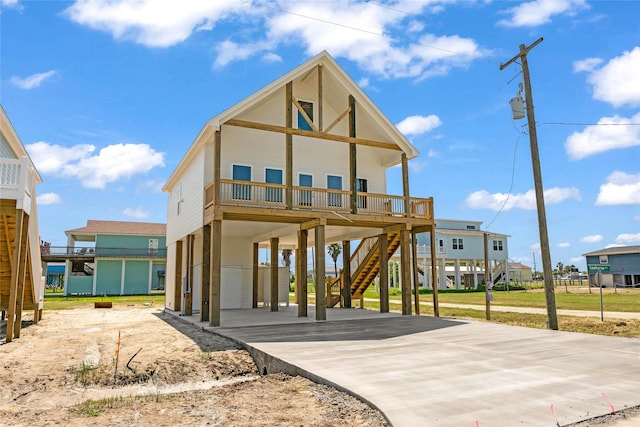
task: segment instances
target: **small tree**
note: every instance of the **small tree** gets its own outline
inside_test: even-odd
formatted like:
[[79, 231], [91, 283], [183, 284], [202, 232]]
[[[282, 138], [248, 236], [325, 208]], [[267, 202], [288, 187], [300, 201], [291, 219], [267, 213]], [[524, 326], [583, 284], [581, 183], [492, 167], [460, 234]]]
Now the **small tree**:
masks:
[[290, 267], [291, 261], [292, 250], [290, 249], [283, 249], [282, 252], [283, 262], [284, 266], [289, 267]]
[[332, 258], [334, 262], [334, 266], [335, 276], [338, 277], [337, 268], [337, 260], [339, 256], [341, 253], [341, 246], [339, 243], [335, 243], [328, 246], [328, 253]]

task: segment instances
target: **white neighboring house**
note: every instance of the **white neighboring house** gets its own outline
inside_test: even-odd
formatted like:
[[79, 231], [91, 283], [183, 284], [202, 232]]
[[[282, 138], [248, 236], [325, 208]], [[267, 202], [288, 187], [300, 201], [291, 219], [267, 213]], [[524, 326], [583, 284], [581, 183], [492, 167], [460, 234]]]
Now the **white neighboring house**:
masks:
[[38, 322], [42, 314], [45, 281], [42, 273], [35, 186], [42, 180], [3, 108], [0, 105], [0, 309], [3, 315], [7, 314], [6, 342], [11, 342], [14, 337], [19, 337], [23, 310], [34, 310], [34, 323]]
[[[482, 222], [465, 220], [435, 219], [436, 260], [437, 272], [436, 276], [439, 289], [446, 289], [477, 288], [485, 279], [485, 248], [484, 237], [487, 233], [487, 255], [490, 266], [490, 279], [493, 284], [510, 281], [513, 270], [509, 264], [508, 257], [508, 235], [500, 233], [488, 232], [481, 229]], [[417, 234], [417, 263], [418, 281], [424, 287], [432, 288], [432, 283], [430, 270], [431, 262], [431, 243], [428, 234]], [[399, 257], [395, 254], [391, 262], [400, 262]], [[399, 283], [394, 277], [393, 283]], [[397, 271], [392, 268], [392, 274]]]
[[[271, 259], [278, 259], [281, 249], [294, 250], [298, 315], [307, 316], [306, 283], [308, 244], [315, 246], [316, 319], [326, 319], [326, 307], [341, 303], [348, 308], [352, 298], [359, 298], [379, 272], [385, 284], [388, 259], [399, 247], [402, 258], [401, 273], [407, 286], [403, 288], [403, 314], [411, 314], [410, 269], [410, 236], [415, 233], [433, 232], [433, 198], [411, 198], [409, 191], [408, 160], [418, 156], [418, 152], [326, 51], [322, 52], [206, 123], [162, 189], [168, 193], [166, 307], [188, 315], [200, 311], [200, 319], [214, 326], [220, 325], [220, 309], [269, 306], [274, 312], [289, 296], [279, 291], [284, 272], [273, 262], [267, 274], [260, 274], [257, 255], [260, 248], [270, 248]], [[343, 253], [352, 254], [339, 280], [325, 290], [325, 244], [343, 243]], [[387, 195], [386, 170], [398, 164], [402, 167], [403, 195]], [[388, 302], [381, 295], [381, 311], [388, 310]], [[350, 241], [360, 241], [358, 247], [352, 250]]]

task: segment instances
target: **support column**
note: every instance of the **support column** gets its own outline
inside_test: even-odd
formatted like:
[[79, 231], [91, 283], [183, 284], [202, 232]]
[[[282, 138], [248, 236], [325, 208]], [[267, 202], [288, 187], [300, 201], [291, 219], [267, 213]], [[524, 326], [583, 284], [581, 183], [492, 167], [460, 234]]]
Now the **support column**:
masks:
[[[176, 243], [175, 257], [174, 272], [174, 304], [173, 306], [175, 311], [182, 312], [182, 274], [183, 244], [183, 240], [177, 240]], [[70, 272], [70, 264], [67, 268], [68, 268]], [[94, 285], [94, 291], [95, 289], [95, 283]]]
[[431, 255], [431, 269], [432, 285], [433, 297], [434, 317], [439, 317], [439, 304], [438, 299], [437, 276], [436, 259], [437, 255], [436, 250], [436, 245], [435, 224], [431, 229], [430, 233]]
[[298, 230], [298, 255], [296, 259], [296, 264], [298, 267], [298, 271], [296, 277], [296, 285], [298, 288], [298, 297], [297, 301], [298, 305], [298, 317], [307, 317], [308, 313], [308, 296], [307, 277], [308, 273], [307, 266], [308, 265], [307, 258], [308, 230]]
[[193, 285], [194, 280], [193, 276], [194, 264], [194, 246], [195, 236], [189, 234], [187, 237], [187, 257], [186, 264], [187, 274], [186, 287], [184, 291], [185, 298], [184, 299], [184, 312], [185, 316], [191, 316], [193, 313]]
[[473, 261], [473, 285], [474, 289], [477, 289], [478, 287], [478, 282], [477, 265], [477, 261], [475, 258]]
[[270, 311], [274, 312], [278, 311], [279, 301], [279, 285], [278, 281], [279, 277], [278, 272], [278, 252], [279, 238], [270, 238], [270, 249], [271, 253], [270, 262]]
[[446, 265], [446, 261], [445, 259], [441, 259], [441, 267], [440, 274], [439, 289], [447, 289], [447, 282]]
[[383, 233], [378, 236], [379, 247], [380, 270], [379, 275], [380, 281], [379, 285], [380, 307], [380, 312], [385, 313], [389, 312], [389, 274], [388, 251], [387, 233]]
[[210, 274], [209, 317], [209, 326], [220, 326], [220, 322], [221, 298], [220, 294], [221, 286], [221, 248], [222, 226], [222, 220], [214, 220], [211, 224], [211, 261]]
[[352, 304], [351, 297], [351, 264], [350, 260], [351, 254], [350, 243], [349, 239], [342, 242], [343, 272], [343, 280], [342, 284], [343, 288], [342, 290], [343, 308], [351, 308]]
[[201, 297], [200, 322], [205, 322], [209, 320], [210, 275], [211, 243], [211, 224], [206, 224], [203, 228], [202, 251], [202, 258], [201, 281], [202, 284]]
[[252, 308], [258, 308], [259, 288], [259, 243], [254, 241], [253, 246], [253, 250], [252, 273]]
[[[21, 241], [22, 242], [21, 255], [21, 260], [19, 265], [18, 276], [17, 303], [16, 301], [16, 321], [14, 325], [14, 337], [19, 339], [21, 330], [21, 323], [24, 300], [24, 291], [26, 279], [26, 267], [29, 259], [28, 250], [29, 248], [28, 243], [29, 215], [24, 214], [24, 218]], [[31, 278], [34, 282], [38, 278]]]
[[325, 225], [319, 225], [315, 227], [315, 262], [316, 266], [315, 277], [315, 288], [316, 320], [326, 320], [326, 309], [325, 270]]
[[401, 292], [402, 298], [402, 315], [412, 315], [411, 302], [411, 298], [410, 253], [409, 231], [402, 229], [400, 232], [400, 246], [401, 252], [400, 273], [402, 284]]
[[403, 151], [401, 158], [402, 164], [402, 172], [403, 190], [405, 213], [406, 217], [410, 217], [411, 215], [410, 196], [409, 181], [408, 160], [406, 155]]
[[[351, 213], [356, 214], [358, 210], [357, 201], [357, 154], [356, 156], [357, 146], [355, 143], [349, 143], [349, 150], [350, 172], [350, 188], [351, 194], [350, 198], [351, 202]], [[355, 138], [356, 136], [356, 113], [355, 98], [350, 94], [348, 99], [349, 107], [349, 136]]]
[[460, 290], [460, 260], [456, 258], [455, 263], [454, 271], [455, 277], [455, 282], [456, 290]]
[[413, 287], [414, 291], [414, 306], [415, 314], [418, 315], [420, 314], [420, 308], [419, 285], [418, 269], [417, 244], [417, 237], [416, 233], [411, 232], [412, 267], [412, 273], [414, 285]]
[[[286, 205], [289, 210], [293, 209], [293, 136], [290, 132], [285, 134], [286, 152]], [[285, 90], [285, 104], [286, 102], [285, 111], [285, 124], [288, 129], [292, 128], [292, 105], [293, 99], [292, 88], [293, 82], [287, 82]]]
[[28, 232], [28, 217], [22, 209], [18, 209], [16, 217], [15, 241], [15, 245], [13, 249], [13, 257], [11, 265], [10, 291], [9, 295], [6, 331], [6, 343], [12, 342], [14, 336], [19, 339], [21, 326], [22, 301], [24, 292], [24, 282], [26, 258], [26, 252]]

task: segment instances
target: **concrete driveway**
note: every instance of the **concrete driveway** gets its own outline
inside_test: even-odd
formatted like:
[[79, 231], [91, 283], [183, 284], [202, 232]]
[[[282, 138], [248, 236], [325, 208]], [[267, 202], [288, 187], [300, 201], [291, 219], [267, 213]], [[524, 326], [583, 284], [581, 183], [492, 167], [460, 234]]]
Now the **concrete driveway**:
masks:
[[614, 409], [619, 410], [640, 405], [640, 340], [516, 327], [482, 322], [474, 322], [419, 316], [403, 316], [393, 313], [382, 314], [359, 309], [329, 309], [327, 322], [313, 321], [313, 307], [309, 307], [309, 318], [298, 319], [296, 305], [271, 312], [265, 309], [245, 310], [222, 310], [221, 327], [211, 328], [193, 318], [185, 319], [240, 343], [252, 352], [260, 369], [267, 372], [280, 371], [301, 375], [346, 391], [359, 397], [381, 410], [394, 426], [539, 426], [557, 426], [552, 404], [560, 426], [610, 413]]

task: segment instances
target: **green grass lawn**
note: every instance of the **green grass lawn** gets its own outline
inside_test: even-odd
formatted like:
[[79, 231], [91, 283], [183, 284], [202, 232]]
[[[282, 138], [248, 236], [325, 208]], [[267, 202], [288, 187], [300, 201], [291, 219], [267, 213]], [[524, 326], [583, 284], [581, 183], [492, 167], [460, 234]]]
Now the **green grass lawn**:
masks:
[[[592, 294], [587, 291], [574, 289], [566, 293], [564, 288], [555, 290], [556, 309], [600, 311], [600, 295], [598, 289], [592, 289]], [[493, 291], [492, 305], [523, 307], [546, 308], [546, 301], [544, 292], [538, 291]], [[616, 294], [612, 289], [603, 289], [603, 304], [606, 311], [640, 312], [640, 289], [619, 289]], [[438, 302], [445, 303], [479, 305], [485, 305], [485, 292], [460, 292], [438, 291]], [[420, 294], [420, 301], [433, 302], [432, 293]], [[379, 298], [378, 293], [371, 289], [364, 294], [366, 298]], [[390, 294], [391, 299], [400, 300], [400, 295], [395, 289]]]

